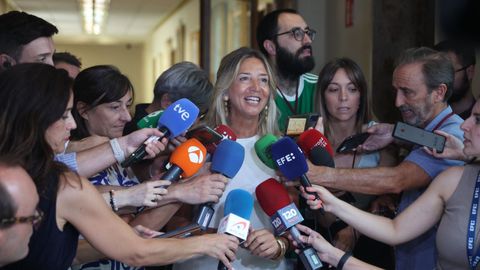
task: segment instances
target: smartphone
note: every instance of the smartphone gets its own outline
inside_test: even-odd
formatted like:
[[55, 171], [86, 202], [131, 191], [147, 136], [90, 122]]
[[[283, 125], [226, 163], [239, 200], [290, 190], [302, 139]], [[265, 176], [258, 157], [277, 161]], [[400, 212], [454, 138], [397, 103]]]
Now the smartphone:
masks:
[[347, 137], [339, 146], [336, 150], [336, 152], [341, 154], [355, 151], [358, 146], [364, 143], [369, 136], [370, 136], [370, 134], [366, 132], [364, 132]]
[[191, 130], [186, 133], [186, 139], [195, 138], [200, 141], [203, 145], [216, 144], [220, 142], [223, 138], [223, 136], [213, 129], [208, 126], [204, 125]]
[[413, 143], [418, 145], [425, 146], [432, 149], [436, 149], [437, 153], [442, 153], [444, 149], [446, 138], [443, 136], [411, 125], [401, 122], [397, 122], [394, 128], [393, 137]]
[[309, 128], [315, 126], [319, 117], [319, 113], [308, 113], [310, 114], [293, 115], [289, 116], [287, 120], [285, 135], [290, 136], [297, 136], [299, 135]]

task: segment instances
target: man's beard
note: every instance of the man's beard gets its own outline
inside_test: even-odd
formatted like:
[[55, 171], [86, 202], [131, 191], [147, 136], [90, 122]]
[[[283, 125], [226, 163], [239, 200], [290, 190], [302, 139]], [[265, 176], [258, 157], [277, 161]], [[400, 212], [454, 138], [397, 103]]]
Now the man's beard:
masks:
[[468, 91], [470, 91], [470, 84], [466, 75], [466, 73], [463, 77], [463, 78], [461, 86], [457, 89], [453, 89], [452, 95], [451, 96], [448, 101], [448, 103], [454, 103], [459, 101], [464, 97], [467, 95]]
[[277, 44], [277, 49], [276, 62], [278, 70], [280, 77], [292, 80], [297, 80], [299, 76], [313, 69], [315, 65], [313, 56], [309, 56], [302, 59], [299, 56], [304, 49], [310, 49], [312, 51], [311, 45], [306, 45], [300, 48], [295, 54], [295, 55], [290, 52]]

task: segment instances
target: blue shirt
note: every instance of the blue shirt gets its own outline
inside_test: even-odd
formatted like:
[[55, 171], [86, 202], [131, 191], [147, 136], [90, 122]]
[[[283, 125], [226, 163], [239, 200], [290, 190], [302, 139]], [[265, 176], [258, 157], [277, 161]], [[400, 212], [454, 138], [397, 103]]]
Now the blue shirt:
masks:
[[[436, 265], [435, 236], [437, 227], [435, 226], [420, 236], [406, 243], [396, 246], [395, 250], [396, 262], [396, 269], [399, 270], [405, 269], [414, 270], [434, 269]], [[464, 162], [456, 160], [439, 159], [432, 156], [427, 153], [420, 146], [415, 146], [405, 160], [413, 163], [420, 167], [429, 175], [432, 180], [441, 172], [451, 166], [462, 166]], [[458, 138], [463, 141], [463, 132], [460, 128], [460, 124], [464, 121], [458, 115], [453, 114], [440, 125], [437, 129], [448, 133]], [[415, 189], [404, 191], [399, 206], [399, 212], [403, 211], [411, 204], [425, 191], [426, 187], [419, 189]], [[446, 117], [453, 111], [449, 105], [448, 107], [438, 114], [424, 129], [430, 132]]]
[[75, 172], [78, 172], [78, 166], [76, 158], [76, 153], [74, 152], [70, 152], [72, 153], [57, 154], [54, 158], [55, 160], [63, 163], [71, 170]]

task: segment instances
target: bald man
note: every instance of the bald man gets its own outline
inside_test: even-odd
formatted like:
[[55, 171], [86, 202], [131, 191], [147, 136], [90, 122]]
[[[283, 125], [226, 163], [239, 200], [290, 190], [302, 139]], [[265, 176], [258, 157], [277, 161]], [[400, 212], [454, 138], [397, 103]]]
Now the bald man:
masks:
[[22, 167], [0, 161], [0, 267], [23, 258], [27, 255], [29, 250], [28, 246], [30, 237], [33, 231], [33, 225], [38, 224], [41, 220], [41, 214], [36, 210], [39, 199], [35, 185], [32, 179]]

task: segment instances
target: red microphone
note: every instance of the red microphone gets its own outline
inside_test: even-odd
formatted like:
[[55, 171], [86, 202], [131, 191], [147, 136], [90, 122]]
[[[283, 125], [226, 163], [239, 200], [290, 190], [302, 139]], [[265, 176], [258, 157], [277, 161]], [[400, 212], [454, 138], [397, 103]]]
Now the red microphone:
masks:
[[236, 141], [237, 137], [233, 131], [232, 129], [227, 126], [222, 124], [214, 128], [215, 132], [216, 131], [224, 137], [224, 139], [228, 139], [234, 141]]
[[255, 191], [257, 199], [261, 207], [268, 216], [270, 216], [270, 220], [274, 229], [275, 235], [280, 235], [288, 231], [299, 245], [300, 249], [299, 257], [306, 269], [311, 270], [319, 269], [323, 266], [314, 248], [308, 245], [303, 243], [300, 239], [301, 234], [295, 226], [304, 220], [299, 211], [293, 202], [291, 202], [288, 192], [284, 186], [274, 179], [272, 178], [266, 180], [257, 186]]
[[322, 133], [315, 129], [309, 129], [305, 131], [297, 138], [297, 143], [300, 147], [306, 154], [308, 156], [310, 156], [310, 151], [315, 147], [321, 147], [326, 149], [333, 158], [334, 153], [331, 144], [328, 140]]

